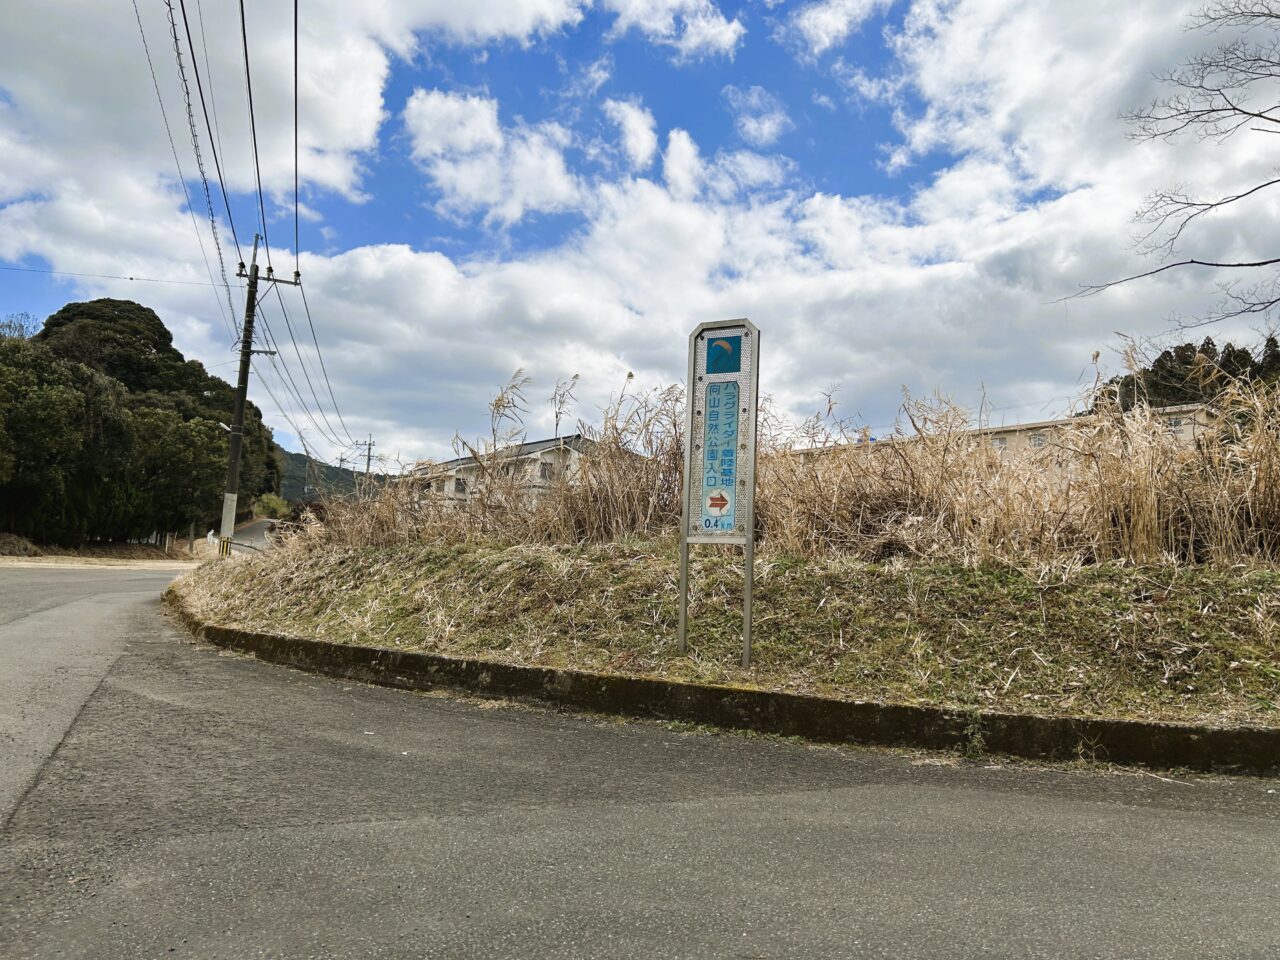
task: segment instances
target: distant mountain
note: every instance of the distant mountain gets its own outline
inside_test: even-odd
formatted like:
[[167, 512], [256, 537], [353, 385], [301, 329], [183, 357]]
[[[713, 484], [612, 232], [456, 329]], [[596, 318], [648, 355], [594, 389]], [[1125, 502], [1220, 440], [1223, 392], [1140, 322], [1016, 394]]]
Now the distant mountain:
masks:
[[295, 453], [281, 449], [283, 468], [281, 484], [281, 495], [293, 504], [304, 500], [304, 494], [314, 497], [317, 493], [342, 495], [355, 492], [357, 473], [351, 469], [341, 468], [310, 458], [303, 454]]

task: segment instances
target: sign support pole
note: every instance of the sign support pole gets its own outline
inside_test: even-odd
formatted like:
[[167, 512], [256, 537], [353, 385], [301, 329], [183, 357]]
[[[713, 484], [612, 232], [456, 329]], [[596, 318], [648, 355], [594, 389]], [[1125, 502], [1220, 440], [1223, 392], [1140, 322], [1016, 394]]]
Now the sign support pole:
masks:
[[745, 566], [744, 573], [743, 628], [743, 636], [742, 665], [744, 669], [750, 667], [751, 652], [752, 610], [754, 570], [754, 548], [753, 537], [749, 537], [744, 547]]
[[[742, 667], [749, 668], [751, 659], [755, 521], [754, 513], [759, 353], [759, 330], [747, 319], [700, 324], [690, 335], [684, 469], [679, 562], [678, 651], [682, 656], [687, 650], [690, 543], [741, 545], [744, 550], [743, 638]], [[699, 470], [696, 485], [692, 473]]]
[[679, 591], [678, 636], [678, 651], [682, 656], [686, 653], [687, 647], [688, 591], [689, 569], [689, 547], [686, 539], [682, 535], [680, 544], [679, 563]]
[[[754, 510], [757, 449], [757, 422], [753, 422], [750, 429], [747, 461], [751, 466], [745, 475], [746, 536], [744, 547], [744, 564], [743, 641], [742, 668], [749, 668], [751, 660], [751, 645], [753, 620], [752, 611], [754, 580], [754, 562], [755, 526]], [[757, 329], [752, 356], [750, 383], [750, 393], [747, 399], [753, 421], [757, 417], [758, 397], [759, 333]]]
[[696, 355], [695, 342], [697, 335], [697, 330], [689, 336], [688, 370], [686, 384], [685, 445], [679, 562], [678, 651], [683, 656], [687, 651], [689, 569], [689, 553], [688, 534], [690, 519], [690, 498], [693, 487], [692, 472], [694, 467], [693, 454], [694, 408], [697, 389], [695, 375], [695, 363]]
[[[750, 430], [747, 462], [752, 466], [745, 475], [746, 536], [744, 547], [744, 564], [743, 641], [742, 668], [749, 668], [751, 660], [751, 645], [753, 620], [752, 611], [754, 580], [754, 565], [755, 525], [754, 510], [757, 449], [757, 423], [753, 422]], [[756, 330], [755, 343], [752, 355], [752, 368], [750, 380], [750, 394], [747, 399], [753, 420], [757, 417], [758, 398], [759, 334]]]

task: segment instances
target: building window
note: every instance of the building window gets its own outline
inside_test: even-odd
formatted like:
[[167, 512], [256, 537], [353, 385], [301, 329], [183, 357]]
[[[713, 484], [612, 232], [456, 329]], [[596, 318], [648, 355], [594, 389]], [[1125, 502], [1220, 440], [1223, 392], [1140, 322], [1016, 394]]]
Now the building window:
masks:
[[434, 487], [436, 492], [444, 493], [445, 487], [445, 481], [442, 479], [435, 481]]
[[1030, 447], [1034, 449], [1040, 449], [1045, 447], [1047, 443], [1046, 435], [1042, 433], [1035, 433], [1030, 436], [1029, 441]]
[[454, 492], [457, 494], [465, 494], [467, 491], [467, 483], [465, 479], [461, 477], [454, 477]]
[[1184, 426], [1186, 421], [1181, 417], [1171, 417], [1166, 421], [1169, 428], [1174, 429], [1178, 429]]
[[541, 461], [539, 467], [539, 471], [540, 479], [545, 482], [550, 482], [553, 478], [553, 465], [548, 461]]
[[991, 446], [997, 451], [1004, 451], [1007, 447], [1008, 443], [1007, 438], [1003, 437], [993, 437], [991, 440]]

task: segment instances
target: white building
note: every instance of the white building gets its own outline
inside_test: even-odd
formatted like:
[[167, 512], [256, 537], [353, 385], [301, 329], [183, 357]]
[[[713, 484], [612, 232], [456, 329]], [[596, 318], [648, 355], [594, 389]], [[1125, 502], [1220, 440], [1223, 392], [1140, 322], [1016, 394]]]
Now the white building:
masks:
[[470, 455], [438, 463], [426, 462], [415, 465], [410, 475], [423, 493], [450, 501], [464, 502], [473, 497], [485, 480], [486, 471], [501, 471], [503, 478], [511, 478], [522, 488], [537, 496], [559, 480], [572, 480], [576, 474], [582, 452], [594, 442], [578, 434], [569, 436], [521, 443], [500, 449], [491, 455], [484, 456], [483, 465]]
[[[1058, 433], [1080, 423], [1076, 417], [1003, 426], [990, 426], [971, 429], [966, 434], [986, 441], [999, 452], [1017, 455], [1035, 451], [1050, 445]], [[1150, 408], [1151, 415], [1164, 422], [1166, 433], [1184, 443], [1192, 444], [1200, 437], [1214, 428], [1216, 421], [1215, 413], [1209, 405], [1201, 402], [1181, 405]]]

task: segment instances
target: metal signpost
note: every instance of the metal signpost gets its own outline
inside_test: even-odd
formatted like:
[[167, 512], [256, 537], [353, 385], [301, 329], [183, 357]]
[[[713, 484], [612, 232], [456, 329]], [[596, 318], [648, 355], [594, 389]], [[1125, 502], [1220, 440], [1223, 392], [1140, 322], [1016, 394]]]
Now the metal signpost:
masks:
[[754, 544], [754, 504], [760, 331], [747, 319], [702, 323], [690, 335], [680, 558], [678, 641], [681, 654], [687, 649], [689, 544], [742, 545], [745, 555], [742, 666], [750, 665]]

